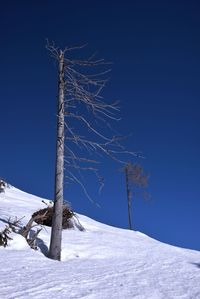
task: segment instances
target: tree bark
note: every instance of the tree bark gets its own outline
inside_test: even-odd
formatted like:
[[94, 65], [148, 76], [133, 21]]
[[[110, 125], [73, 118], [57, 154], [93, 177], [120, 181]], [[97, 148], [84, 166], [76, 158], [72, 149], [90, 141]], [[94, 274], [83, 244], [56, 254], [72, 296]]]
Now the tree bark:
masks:
[[54, 203], [54, 207], [52, 221], [51, 239], [50, 243], [50, 247], [48, 255], [50, 259], [61, 260], [61, 252], [62, 230], [63, 204], [63, 193], [64, 171], [64, 91], [65, 87], [64, 72], [64, 52], [60, 50], [59, 61], [59, 71], [58, 94], [57, 117], [57, 130], [56, 153], [55, 177]]
[[129, 229], [132, 230], [132, 226], [131, 211], [131, 192], [129, 186], [129, 179], [128, 166], [126, 166], [125, 169], [126, 186], [127, 197], [128, 209], [128, 215]]

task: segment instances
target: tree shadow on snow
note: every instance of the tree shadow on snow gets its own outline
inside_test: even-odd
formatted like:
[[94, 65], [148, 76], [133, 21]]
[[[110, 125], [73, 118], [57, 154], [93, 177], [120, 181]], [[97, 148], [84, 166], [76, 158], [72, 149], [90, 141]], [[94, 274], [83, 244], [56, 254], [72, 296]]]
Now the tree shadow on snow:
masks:
[[191, 263], [191, 264], [196, 266], [196, 267], [200, 269], [200, 262], [198, 263]]
[[8, 220], [1, 218], [0, 217], [0, 221], [4, 223], [8, 224]]
[[48, 252], [48, 247], [44, 242], [42, 239], [38, 238], [37, 237], [36, 242], [37, 246], [44, 255], [47, 256]]
[[[47, 246], [41, 238], [37, 237], [36, 236], [35, 243], [36, 247], [38, 247], [42, 253], [43, 253], [46, 257], [48, 252], [48, 248]], [[29, 233], [29, 237], [32, 238], [34, 236], [35, 232], [32, 228]]]

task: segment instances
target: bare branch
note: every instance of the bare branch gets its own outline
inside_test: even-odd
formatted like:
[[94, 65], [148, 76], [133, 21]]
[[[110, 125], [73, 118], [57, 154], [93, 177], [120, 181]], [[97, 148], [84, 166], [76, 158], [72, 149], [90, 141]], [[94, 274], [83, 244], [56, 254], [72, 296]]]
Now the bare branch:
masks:
[[[65, 149], [66, 153], [65, 160], [65, 164], [67, 175], [66, 177], [69, 182], [76, 182], [80, 185], [88, 199], [91, 199], [81, 179], [70, 170], [76, 170], [81, 178], [81, 171], [90, 171], [94, 172], [100, 183], [100, 190], [103, 185], [103, 180], [98, 174], [98, 160], [92, 158], [94, 154], [99, 157], [106, 156], [117, 162], [122, 163], [124, 166], [127, 160], [121, 157], [125, 156], [130, 156], [137, 157], [138, 153], [126, 150], [121, 143], [125, 137], [113, 135], [111, 126], [109, 121], [120, 121], [118, 114], [120, 110], [118, 101], [110, 103], [106, 102], [102, 96], [102, 92], [109, 79], [107, 76], [112, 69], [106, 67], [110, 64], [103, 59], [98, 59], [95, 54], [91, 55], [86, 59], [79, 59], [71, 57], [74, 50], [78, 50], [83, 48], [87, 45], [67, 47], [62, 50], [56, 47], [54, 43], [47, 42], [47, 48], [53, 57], [59, 60], [60, 52], [64, 53], [64, 88], [65, 130]], [[102, 125], [98, 126], [100, 122]]]

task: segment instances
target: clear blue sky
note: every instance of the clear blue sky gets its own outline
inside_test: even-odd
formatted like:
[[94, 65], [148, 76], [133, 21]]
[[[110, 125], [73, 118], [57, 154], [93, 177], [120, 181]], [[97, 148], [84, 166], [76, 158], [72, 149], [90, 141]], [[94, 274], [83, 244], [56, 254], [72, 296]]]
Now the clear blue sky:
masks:
[[[45, 49], [45, 37], [54, 40], [60, 47], [87, 42], [90, 53], [98, 50], [99, 56], [113, 62], [111, 80], [104, 94], [106, 98], [121, 100], [122, 121], [118, 125], [118, 130], [125, 134], [132, 132], [132, 137], [126, 142], [129, 149], [142, 150], [146, 158], [140, 162], [151, 175], [149, 189], [152, 199], [148, 202], [136, 197], [133, 202], [133, 220], [135, 228], [161, 241], [180, 246], [200, 250], [200, 185], [199, 181], [200, 161], [200, 34], [200, 1], [97, 1], [22, 1], [7, 1], [1, 5], [0, 20], [1, 45], [0, 50], [0, 112], [1, 141], [0, 146], [0, 175], [17, 187], [34, 194], [48, 198], [53, 198], [57, 84], [56, 66]], [[97, 196], [92, 183], [89, 189], [102, 208], [98, 208], [87, 200], [77, 185], [65, 191], [65, 196], [72, 204], [74, 210], [114, 226], [127, 227], [127, 213], [125, 188], [123, 175], [119, 170], [120, 166], [106, 161], [104, 173], [106, 184], [101, 196]]]

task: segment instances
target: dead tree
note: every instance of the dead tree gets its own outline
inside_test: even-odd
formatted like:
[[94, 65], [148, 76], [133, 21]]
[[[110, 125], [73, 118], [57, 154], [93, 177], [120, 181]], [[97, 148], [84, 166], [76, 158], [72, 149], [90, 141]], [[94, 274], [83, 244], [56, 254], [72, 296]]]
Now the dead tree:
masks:
[[26, 225], [22, 227], [21, 223], [21, 219], [16, 218], [13, 220], [10, 218], [8, 219], [7, 224], [5, 228], [1, 233], [0, 231], [0, 246], [4, 245], [2, 246], [6, 247], [8, 245], [8, 241], [13, 239], [8, 235], [13, 232], [16, 233], [17, 233], [23, 236], [24, 237], [31, 248], [36, 250], [37, 249], [36, 240], [38, 235], [42, 229], [42, 227], [39, 228], [31, 234], [32, 229], [36, 226], [39, 226], [36, 224], [34, 224], [34, 221], [37, 220], [38, 216], [33, 217], [33, 215]]
[[[32, 236], [30, 236], [30, 233], [33, 228], [34, 227], [39, 225], [33, 223], [37, 220], [38, 216], [33, 217], [33, 215], [26, 225], [22, 227], [23, 228], [19, 230], [19, 233], [24, 237], [31, 248], [36, 250], [37, 248], [36, 244], [35, 243], [38, 236], [42, 229], [42, 227], [38, 228], [37, 229], [36, 231], [32, 233]], [[15, 225], [14, 223], [13, 225]]]
[[[132, 216], [132, 205], [131, 207], [132, 196], [133, 192], [136, 196], [138, 189], [142, 190], [148, 186], [148, 183], [149, 175], [145, 174], [142, 166], [138, 164], [133, 164], [130, 162], [126, 164], [124, 168], [125, 176], [126, 187], [127, 199], [128, 213], [128, 217], [129, 229], [131, 230], [133, 229]], [[146, 198], [149, 194], [142, 192], [142, 197]]]
[[63, 203], [63, 193], [64, 171], [64, 112], [65, 114], [64, 105], [65, 82], [64, 75], [64, 51], [60, 50], [57, 54], [59, 65], [59, 77], [58, 90], [59, 96], [58, 94], [57, 115], [57, 130], [56, 153], [55, 177], [54, 196], [54, 208], [53, 206], [54, 211], [52, 219], [52, 228], [50, 246], [49, 252], [48, 256], [53, 259], [60, 260], [61, 249], [62, 227]]
[[57, 140], [56, 163], [54, 206], [53, 221], [49, 254], [48, 256], [53, 259], [60, 260], [61, 255], [62, 215], [63, 197], [64, 167], [65, 169], [65, 179], [68, 183], [73, 182], [78, 183], [82, 188], [88, 198], [91, 199], [81, 178], [81, 171], [92, 171], [96, 176], [101, 188], [104, 182], [98, 171], [99, 156], [105, 155], [114, 160], [119, 162], [124, 163], [120, 156], [122, 154], [130, 154], [136, 156], [138, 153], [129, 152], [121, 145], [121, 141], [124, 137], [117, 135], [112, 136], [109, 121], [120, 120], [116, 115], [119, 111], [118, 102], [110, 103], [105, 102], [101, 94], [102, 89], [104, 88], [107, 82], [107, 74], [109, 73], [108, 64], [102, 59], [95, 59], [94, 54], [86, 59], [74, 59], [71, 55], [75, 52], [72, 50], [80, 50], [85, 46], [67, 47], [63, 50], [55, 46], [54, 43], [47, 43], [47, 48], [50, 52], [51, 56], [56, 59], [59, 69], [57, 127]]
[[126, 187], [127, 196], [128, 210], [128, 217], [129, 229], [132, 230], [132, 221], [131, 206], [131, 192], [130, 188], [129, 173], [129, 169], [128, 164], [127, 164], [124, 169], [125, 173]]

